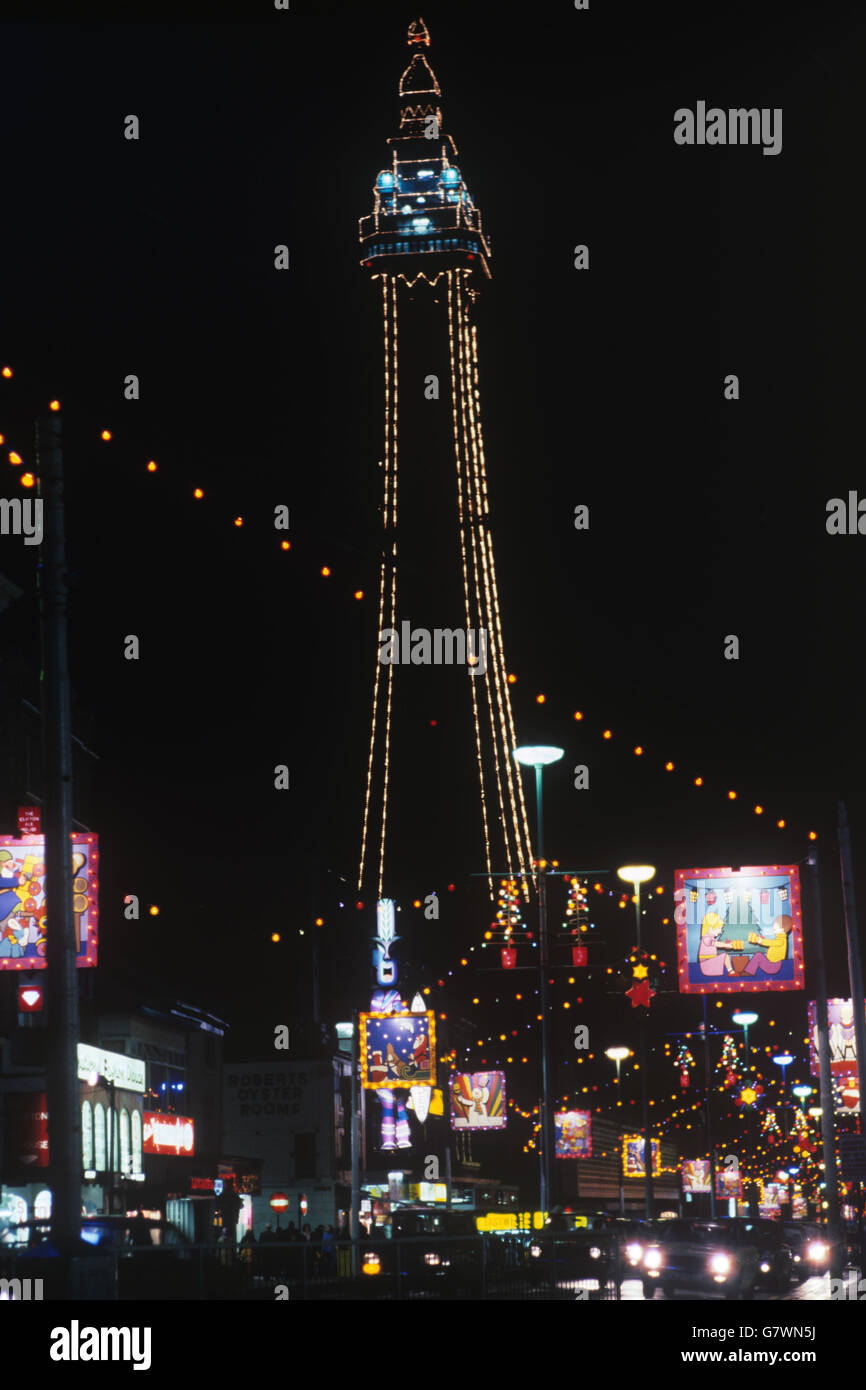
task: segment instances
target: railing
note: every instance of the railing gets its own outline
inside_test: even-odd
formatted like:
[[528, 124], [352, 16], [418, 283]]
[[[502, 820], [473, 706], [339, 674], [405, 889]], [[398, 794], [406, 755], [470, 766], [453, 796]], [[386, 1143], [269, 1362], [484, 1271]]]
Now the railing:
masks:
[[[304, 1241], [249, 1245], [205, 1244], [177, 1246], [131, 1246], [109, 1253], [100, 1248], [102, 1276], [91, 1297], [139, 1300], [390, 1300], [484, 1300], [619, 1299], [621, 1280], [636, 1275], [621, 1259], [619, 1242], [604, 1235], [509, 1232], [452, 1237], [437, 1235], [360, 1238], [354, 1269], [352, 1242], [338, 1241], [329, 1249]], [[52, 1299], [52, 1284], [57, 1288], [57, 1258], [28, 1255], [8, 1247], [0, 1253], [0, 1278], [44, 1278], [44, 1298]], [[103, 1272], [113, 1263], [113, 1278]]]

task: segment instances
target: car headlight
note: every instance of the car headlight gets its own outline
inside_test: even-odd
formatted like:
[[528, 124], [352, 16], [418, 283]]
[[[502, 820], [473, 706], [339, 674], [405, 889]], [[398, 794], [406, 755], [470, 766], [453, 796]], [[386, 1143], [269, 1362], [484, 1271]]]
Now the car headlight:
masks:
[[714, 1254], [710, 1257], [709, 1264], [710, 1271], [715, 1275], [722, 1276], [726, 1275], [730, 1272], [732, 1264], [731, 1258], [726, 1254], [719, 1252]]
[[631, 1243], [626, 1246], [626, 1255], [630, 1263], [634, 1265], [640, 1262], [642, 1254], [642, 1246], [637, 1243]]
[[828, 1254], [828, 1247], [823, 1241], [814, 1241], [809, 1244], [807, 1251], [808, 1258], [813, 1261], [819, 1262], [825, 1259]]
[[539, 1258], [542, 1253], [541, 1247], [534, 1243], [530, 1248], [530, 1254], [532, 1258]]
[[794, 1262], [798, 1263], [801, 1262], [801, 1256], [798, 1254], [794, 1254], [793, 1258]]
[[651, 1248], [644, 1253], [643, 1260], [644, 1266], [649, 1270], [656, 1270], [660, 1268], [662, 1264], [662, 1254], [660, 1250], [656, 1248]]
[[378, 1275], [381, 1271], [381, 1260], [378, 1254], [370, 1252], [364, 1255], [362, 1270], [365, 1275]]
[[760, 1270], [762, 1273], [766, 1273], [770, 1271], [771, 1265], [766, 1261], [762, 1261], [760, 1265]]
[[440, 1265], [441, 1261], [439, 1254], [435, 1252], [427, 1252], [424, 1256], [424, 1262], [429, 1266], [436, 1266]]
[[590, 1258], [596, 1260], [600, 1258], [602, 1253], [600, 1248], [597, 1246], [593, 1246], [589, 1248], [589, 1254]]

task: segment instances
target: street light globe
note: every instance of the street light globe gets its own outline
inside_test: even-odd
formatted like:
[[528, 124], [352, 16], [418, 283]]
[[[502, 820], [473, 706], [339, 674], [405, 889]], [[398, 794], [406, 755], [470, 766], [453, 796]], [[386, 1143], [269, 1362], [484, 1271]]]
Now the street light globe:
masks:
[[810, 1086], [802, 1085], [798, 1085], [792, 1088], [794, 1093], [801, 1101], [803, 1100], [812, 1093], [812, 1089]]
[[654, 866], [646, 865], [626, 865], [617, 870], [618, 876], [623, 880], [636, 885], [647, 881], [653, 877], [656, 871]]
[[564, 750], [558, 747], [538, 745], [520, 747], [513, 750], [513, 755], [518, 763], [524, 766], [536, 767], [548, 765], [560, 760], [564, 755]]
[[757, 1013], [746, 1011], [737, 1011], [732, 1016], [732, 1021], [736, 1024], [746, 1027], [750, 1026], [759, 1019]]
[[785, 1067], [792, 1063], [794, 1059], [792, 1055], [787, 1053], [783, 1053], [774, 1056], [772, 1059], [775, 1063], [783, 1067]]
[[613, 1047], [606, 1050], [605, 1055], [612, 1060], [619, 1061], [626, 1059], [629, 1055], [629, 1049], [624, 1047]]

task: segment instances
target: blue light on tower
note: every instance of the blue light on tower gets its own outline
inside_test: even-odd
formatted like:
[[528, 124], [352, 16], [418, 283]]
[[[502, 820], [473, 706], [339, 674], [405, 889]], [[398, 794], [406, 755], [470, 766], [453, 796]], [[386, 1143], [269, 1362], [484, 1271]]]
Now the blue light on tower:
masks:
[[377, 177], [376, 186], [381, 190], [392, 190], [395, 186], [396, 181], [393, 172], [386, 170], [382, 170]]

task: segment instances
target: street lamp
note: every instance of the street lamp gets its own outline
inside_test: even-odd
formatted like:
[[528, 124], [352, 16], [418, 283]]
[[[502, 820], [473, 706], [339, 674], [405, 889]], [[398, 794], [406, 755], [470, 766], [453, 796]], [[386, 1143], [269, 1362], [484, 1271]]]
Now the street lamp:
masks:
[[551, 1091], [552, 1069], [550, 1054], [550, 1029], [548, 1015], [548, 954], [546, 876], [543, 866], [544, 847], [543, 834], [542, 772], [544, 767], [561, 760], [565, 751], [557, 747], [537, 745], [520, 747], [513, 750], [514, 759], [522, 766], [534, 768], [536, 789], [538, 882], [540, 1000], [542, 1019], [542, 1083], [541, 1106], [542, 1168], [542, 1187], [540, 1209], [544, 1213], [552, 1203], [552, 1172], [551, 1161], [554, 1150], [553, 1108]]
[[[642, 1110], [644, 1137], [645, 1198], [647, 1219], [651, 1220], [653, 1216], [652, 1148], [649, 1120], [648, 1061], [646, 1015], [648, 1011], [642, 1009], [639, 1027]], [[634, 886], [636, 933], [636, 943], [639, 950], [641, 945], [640, 886], [652, 878], [656, 871], [654, 867], [646, 864], [630, 864], [617, 869], [618, 877]]]
[[792, 1088], [793, 1094], [795, 1094], [801, 1102], [801, 1105], [810, 1094], [812, 1094], [812, 1087], [801, 1084]]
[[787, 1068], [794, 1060], [793, 1056], [788, 1053], [782, 1053], [776, 1055], [772, 1058], [773, 1062], [781, 1067], [783, 1071], [783, 1128], [784, 1138], [787, 1139], [788, 1135], [787, 1110], [787, 1090], [786, 1086]]
[[746, 1065], [748, 1069], [749, 1062], [748, 1028], [758, 1020], [758, 1014], [750, 1011], [737, 1011], [732, 1016], [732, 1021], [736, 1024], [742, 1026], [744, 1030], [745, 1036]]
[[[629, 1049], [624, 1047], [614, 1047], [606, 1049], [605, 1055], [615, 1062], [617, 1082], [618, 1086], [620, 1082], [620, 1072], [621, 1062], [629, 1056]], [[620, 1215], [625, 1216], [623, 1176], [623, 1168], [621, 1158], [618, 1164], [619, 1195]]]

